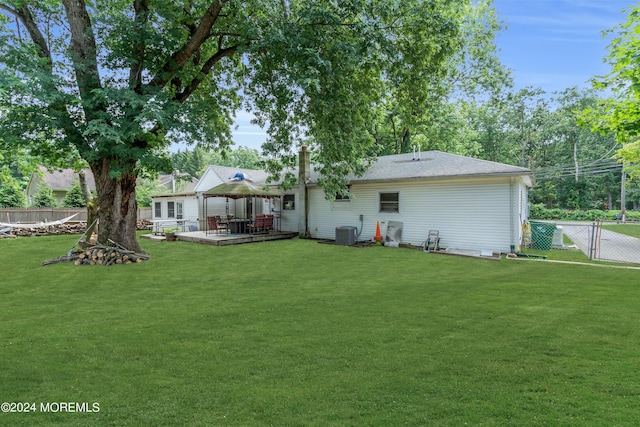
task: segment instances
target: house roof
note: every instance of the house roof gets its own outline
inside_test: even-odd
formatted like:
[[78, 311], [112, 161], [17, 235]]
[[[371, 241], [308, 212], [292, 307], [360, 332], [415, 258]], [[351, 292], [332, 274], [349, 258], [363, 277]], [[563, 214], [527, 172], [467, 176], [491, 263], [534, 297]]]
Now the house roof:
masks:
[[[366, 172], [360, 177], [353, 175], [349, 177], [349, 182], [386, 182], [400, 180], [491, 177], [502, 176], [518, 176], [525, 177], [527, 185], [532, 186], [534, 174], [530, 169], [433, 150], [420, 153], [419, 157], [411, 153], [383, 156], [377, 158]], [[254, 184], [265, 184], [269, 175], [266, 171], [211, 165], [205, 173], [213, 172], [225, 183], [237, 173], [241, 172], [249, 176]], [[312, 163], [309, 184], [316, 184], [321, 176]], [[196, 191], [201, 192], [209, 190], [209, 188], [196, 188]], [[270, 186], [277, 185], [271, 182]]]
[[[422, 179], [460, 178], [467, 177], [494, 176], [529, 176], [533, 179], [533, 172], [529, 169], [516, 166], [452, 154], [434, 150], [421, 153], [419, 157], [411, 153], [384, 156], [378, 157], [367, 171], [361, 177], [351, 176], [350, 182], [367, 182]], [[321, 175], [316, 171], [312, 170], [311, 177], [311, 182], [315, 183]]]
[[200, 192], [205, 192], [209, 190], [214, 186], [218, 184], [217, 182], [212, 185], [212, 180], [205, 178], [211, 174], [215, 174], [219, 179], [223, 183], [228, 181], [238, 173], [242, 173], [246, 177], [253, 183], [257, 185], [265, 184], [269, 175], [266, 171], [224, 166], [210, 165], [204, 173], [195, 187], [193, 191]]
[[[71, 169], [54, 170], [50, 171], [45, 167], [41, 166], [39, 168], [40, 179], [50, 187], [53, 191], [66, 191], [70, 189], [74, 182], [79, 180], [78, 173]], [[169, 191], [173, 190], [174, 181], [172, 174], [159, 174], [157, 179], [159, 183]], [[177, 187], [181, 188], [181, 193], [191, 194], [197, 184], [197, 179], [192, 179], [187, 181], [182, 181]], [[90, 169], [83, 169], [90, 192], [96, 189], [94, 176]], [[31, 179], [32, 183], [36, 175], [33, 175]]]
[[[71, 188], [75, 180], [78, 181], [78, 173], [72, 169], [54, 170], [50, 172], [46, 167], [40, 166], [39, 169], [43, 182], [47, 184], [53, 191], [65, 191]], [[95, 182], [94, 177], [90, 169], [83, 169], [89, 190], [95, 190]]]
[[221, 166], [213, 165], [209, 167], [225, 182], [234, 177], [235, 174], [239, 172], [244, 174], [255, 184], [264, 184], [269, 175], [267, 171], [261, 170], [247, 169], [235, 167]]

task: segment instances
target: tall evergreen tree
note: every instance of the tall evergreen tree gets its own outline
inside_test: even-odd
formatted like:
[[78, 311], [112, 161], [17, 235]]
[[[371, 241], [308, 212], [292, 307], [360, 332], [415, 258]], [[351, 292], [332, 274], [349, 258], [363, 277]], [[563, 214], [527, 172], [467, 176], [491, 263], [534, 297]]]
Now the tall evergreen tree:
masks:
[[74, 182], [70, 189], [67, 192], [62, 202], [63, 207], [68, 207], [81, 208], [86, 207], [86, 201], [81, 187], [79, 182]]
[[34, 198], [33, 207], [56, 207], [57, 205], [55, 197], [51, 188], [47, 184], [43, 184], [38, 187], [38, 192]]
[[26, 197], [19, 183], [13, 178], [4, 176], [0, 182], [0, 207], [17, 207], [19, 208], [26, 207], [27, 203]]

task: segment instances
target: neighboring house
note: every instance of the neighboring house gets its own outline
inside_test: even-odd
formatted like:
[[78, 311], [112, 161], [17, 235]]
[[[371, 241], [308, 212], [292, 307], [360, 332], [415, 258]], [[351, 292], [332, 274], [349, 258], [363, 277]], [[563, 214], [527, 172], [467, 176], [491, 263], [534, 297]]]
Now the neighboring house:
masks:
[[[66, 196], [67, 192], [75, 182], [79, 182], [78, 173], [71, 169], [56, 170], [48, 171], [46, 167], [40, 166], [37, 171], [32, 174], [26, 189], [28, 203], [29, 207], [33, 204], [35, 196], [39, 193], [39, 188], [42, 184], [49, 186], [52, 190], [58, 206], [62, 206], [62, 202]], [[84, 169], [86, 180], [90, 191], [95, 191], [95, 182], [92, 172], [88, 169]]]
[[[352, 177], [349, 186], [351, 198], [327, 200], [322, 188], [317, 185], [319, 176], [302, 161], [306, 185], [297, 187], [285, 200], [282, 220], [283, 228], [293, 229], [297, 223], [299, 232], [319, 239], [335, 239], [337, 227], [347, 226], [358, 227], [358, 240], [370, 240], [375, 236], [376, 224], [380, 221], [383, 238], [389, 221], [402, 223], [401, 241], [418, 246], [423, 244], [430, 230], [439, 230], [440, 247], [450, 248], [507, 252], [515, 250], [522, 240], [522, 223], [528, 219], [528, 189], [534, 185], [533, 173], [529, 169], [436, 151], [419, 153], [419, 159], [412, 153], [379, 157], [362, 177]], [[292, 203], [292, 209], [287, 209], [287, 203]]]
[[[78, 173], [72, 169], [55, 169], [51, 171], [41, 165], [36, 172], [32, 174], [26, 189], [29, 207], [32, 204], [35, 197], [38, 193], [40, 185], [44, 184], [49, 186], [53, 191], [58, 206], [60, 206], [68, 191], [74, 183], [79, 181]], [[157, 180], [165, 188], [168, 193], [187, 192], [192, 192], [198, 180], [186, 181], [177, 178], [179, 171], [172, 174], [159, 174]], [[83, 169], [87, 182], [90, 191], [95, 191], [95, 181], [91, 169]]]

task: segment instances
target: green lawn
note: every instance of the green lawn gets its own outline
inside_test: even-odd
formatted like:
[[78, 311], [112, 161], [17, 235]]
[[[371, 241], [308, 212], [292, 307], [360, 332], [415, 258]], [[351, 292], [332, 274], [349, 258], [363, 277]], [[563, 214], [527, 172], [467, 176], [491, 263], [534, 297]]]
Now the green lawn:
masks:
[[67, 236], [0, 240], [0, 337], [0, 402], [98, 402], [99, 413], [0, 413], [0, 425], [192, 426], [305, 425], [313, 426], [478, 425], [636, 425], [640, 415], [640, 271], [518, 260], [486, 261], [382, 247], [352, 248], [295, 240], [217, 248], [185, 243], [142, 242], [153, 258], [141, 264], [106, 267], [63, 264], [41, 267], [39, 262], [65, 254], [76, 238]]
[[602, 228], [612, 231], [638, 238], [640, 238], [640, 224], [603, 224]]

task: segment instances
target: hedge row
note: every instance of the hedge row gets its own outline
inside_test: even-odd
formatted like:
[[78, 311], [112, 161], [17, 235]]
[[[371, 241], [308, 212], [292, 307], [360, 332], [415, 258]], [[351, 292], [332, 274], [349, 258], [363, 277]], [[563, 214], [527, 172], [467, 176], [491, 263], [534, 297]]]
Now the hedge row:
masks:
[[[532, 204], [530, 207], [530, 218], [542, 220], [579, 220], [584, 221], [607, 220], [615, 221], [618, 218], [615, 216], [620, 214], [620, 210], [609, 210], [605, 211], [601, 210], [577, 210], [555, 209], [548, 209], [542, 204]], [[627, 211], [626, 218], [629, 221], [640, 221], [640, 211]]]

